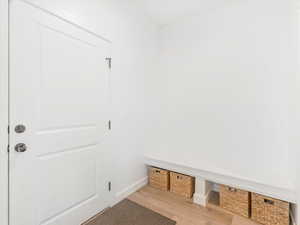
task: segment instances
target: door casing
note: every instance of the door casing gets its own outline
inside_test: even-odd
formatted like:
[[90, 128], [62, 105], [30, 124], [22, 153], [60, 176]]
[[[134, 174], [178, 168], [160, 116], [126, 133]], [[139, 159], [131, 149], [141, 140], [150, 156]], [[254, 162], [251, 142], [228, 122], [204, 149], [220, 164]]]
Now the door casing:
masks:
[[0, 0], [0, 224], [8, 225], [8, 171], [8, 154], [7, 150], [8, 144], [8, 130], [7, 130], [9, 122], [8, 105], [8, 97], [9, 69], [9, 62], [8, 58], [9, 54], [8, 50], [9, 34], [9, 18], [8, 20], [9, 12], [9, 0]]

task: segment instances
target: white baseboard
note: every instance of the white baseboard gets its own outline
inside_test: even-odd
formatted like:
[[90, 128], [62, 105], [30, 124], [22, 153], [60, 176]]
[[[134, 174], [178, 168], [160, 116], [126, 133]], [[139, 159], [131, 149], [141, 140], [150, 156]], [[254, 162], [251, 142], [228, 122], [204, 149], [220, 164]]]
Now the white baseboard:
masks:
[[205, 195], [203, 195], [195, 193], [193, 196], [193, 202], [196, 204], [206, 207], [208, 202], [209, 198], [211, 192], [209, 192]]
[[148, 181], [148, 176], [147, 176], [130, 185], [121, 191], [116, 193], [114, 203], [113, 201], [113, 205], [114, 205], [125, 199], [130, 195], [138, 190], [144, 186], [147, 185]]

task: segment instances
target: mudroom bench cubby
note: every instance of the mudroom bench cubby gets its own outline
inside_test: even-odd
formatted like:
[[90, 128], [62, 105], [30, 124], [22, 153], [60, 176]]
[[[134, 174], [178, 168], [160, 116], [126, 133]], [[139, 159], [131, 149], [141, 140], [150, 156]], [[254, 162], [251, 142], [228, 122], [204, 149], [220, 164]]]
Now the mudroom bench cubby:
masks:
[[178, 195], [180, 195], [187, 198], [192, 198], [194, 194], [195, 188], [195, 178], [193, 177], [167, 170], [155, 167], [149, 167], [148, 172], [149, 170], [149, 185], [155, 188], [159, 189], [163, 191], [169, 191]]
[[[285, 189], [278, 187], [262, 184], [228, 175], [224, 173], [212, 171], [206, 169], [191, 167], [185, 164], [176, 162], [170, 160], [162, 160], [161, 157], [157, 158], [146, 156], [145, 160], [150, 172], [157, 170], [163, 171], [162, 174], [166, 174], [164, 179], [169, 188], [164, 190], [170, 190], [170, 186], [171, 174], [182, 174], [188, 177], [194, 178], [194, 182], [192, 184], [193, 195], [187, 196], [185, 197], [193, 197], [193, 203], [206, 207], [222, 210], [251, 219], [256, 222], [266, 225], [293, 225], [293, 213], [296, 206], [296, 199], [293, 190]], [[150, 185], [152, 178], [149, 178]]]

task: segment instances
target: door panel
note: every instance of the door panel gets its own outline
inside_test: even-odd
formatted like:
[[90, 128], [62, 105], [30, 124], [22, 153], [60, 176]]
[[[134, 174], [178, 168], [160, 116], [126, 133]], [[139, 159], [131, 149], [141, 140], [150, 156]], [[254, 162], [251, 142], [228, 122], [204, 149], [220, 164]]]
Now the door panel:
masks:
[[[11, 1], [10, 11], [10, 124], [12, 128], [19, 124], [23, 124], [27, 127], [25, 133], [17, 133], [12, 129], [10, 136], [10, 143], [12, 147], [10, 153], [10, 215], [11, 225], [75, 225], [83, 222], [105, 208], [107, 203], [106, 198], [107, 193], [106, 182], [108, 178], [101, 172], [101, 165], [107, 165], [106, 160], [107, 153], [101, 144], [108, 130], [107, 124], [108, 118], [109, 69], [105, 59], [110, 56], [110, 43], [78, 27], [40, 9], [34, 7], [22, 1]], [[18, 143], [23, 143], [27, 144], [27, 150], [22, 153], [14, 151], [13, 147]]]
[[[94, 96], [99, 96], [100, 100], [106, 94], [105, 89], [107, 84], [103, 83], [100, 76], [100, 70], [98, 74], [95, 70], [99, 65], [99, 59], [96, 54], [91, 58], [91, 54], [97, 46], [91, 44], [60, 32], [52, 30], [50, 28], [40, 25], [41, 43], [40, 49], [41, 53], [41, 67], [42, 69], [40, 78], [38, 106], [39, 114], [39, 130], [44, 131], [59, 128], [68, 128], [76, 126], [95, 126], [95, 119], [101, 112], [99, 104], [95, 104]], [[62, 45], [64, 50], [62, 51]]]
[[[80, 203], [97, 196], [96, 171], [95, 172], [96, 162], [95, 147], [83, 149], [75, 154], [73, 153], [68, 153], [58, 157], [56, 156], [49, 156], [41, 158], [41, 172], [44, 174], [49, 174], [45, 177], [41, 177], [41, 181], [46, 188], [41, 190], [40, 197], [41, 195], [40, 203], [38, 203], [44, 207], [39, 208], [40, 221], [48, 219], [60, 214], [70, 207], [78, 205]], [[62, 196], [59, 198], [56, 196]]]

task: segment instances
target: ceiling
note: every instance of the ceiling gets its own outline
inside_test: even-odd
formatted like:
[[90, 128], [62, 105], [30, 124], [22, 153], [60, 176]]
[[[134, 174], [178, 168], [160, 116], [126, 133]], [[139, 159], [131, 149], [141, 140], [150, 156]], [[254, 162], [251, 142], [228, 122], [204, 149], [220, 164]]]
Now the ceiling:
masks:
[[231, 2], [237, 0], [135, 0], [145, 11], [155, 22], [161, 25], [166, 25], [178, 20], [183, 17], [200, 14], [231, 3]]

